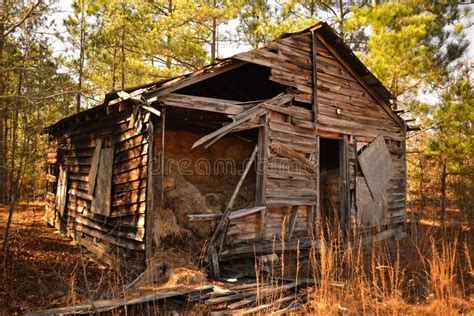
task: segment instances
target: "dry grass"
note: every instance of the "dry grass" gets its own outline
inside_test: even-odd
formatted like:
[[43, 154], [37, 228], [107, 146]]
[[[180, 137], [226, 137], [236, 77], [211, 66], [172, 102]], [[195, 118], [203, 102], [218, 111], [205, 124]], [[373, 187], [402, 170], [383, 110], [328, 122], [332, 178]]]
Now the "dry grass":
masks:
[[[320, 234], [321, 246], [312, 248], [309, 252], [281, 253], [255, 258], [254, 265], [258, 284], [257, 291], [257, 306], [262, 308], [257, 312], [264, 314], [275, 311], [298, 314], [303, 313], [314, 315], [341, 314], [467, 314], [474, 314], [474, 277], [472, 232], [464, 228], [465, 222], [452, 220], [448, 226], [428, 225], [436, 220], [425, 219], [408, 224], [408, 237], [400, 241], [388, 240], [381, 242], [373, 242], [365, 246], [342, 239], [339, 233]], [[40, 220], [41, 208], [32, 208], [31, 212], [21, 207], [14, 219], [14, 228], [12, 232], [12, 251], [10, 259], [8, 278], [3, 281], [3, 312], [20, 312], [61, 305], [71, 305], [106, 296], [123, 294], [121, 290], [126, 283], [124, 276], [109, 269], [103, 270], [91, 261], [86, 260], [84, 272], [82, 266], [84, 257], [78, 249], [61, 240]], [[155, 259], [156, 267], [151, 269], [152, 288], [206, 284], [205, 276], [190, 260], [186, 253], [175, 249], [169, 249], [158, 253]], [[280, 276], [315, 280], [315, 285], [308, 288], [277, 292], [271, 290], [284, 284]], [[211, 312], [210, 308], [200, 310], [200, 306], [193, 307], [187, 306], [181, 308], [205, 314]], [[287, 232], [282, 228], [283, 239], [275, 239], [273, 244], [282, 243]], [[167, 234], [173, 235], [174, 231], [170, 230]]]
[[[267, 271], [268, 282], [277, 275], [290, 275], [294, 278], [309, 277], [315, 281], [316, 286], [306, 289], [304, 295], [300, 294], [289, 306], [297, 307], [294, 312], [321, 315], [341, 313], [358, 314], [474, 314], [474, 278], [472, 262], [473, 255], [472, 235], [456, 226], [449, 229], [440, 229], [417, 224], [410, 229], [416, 229], [416, 239], [412, 238], [412, 232], [408, 230], [408, 237], [400, 241], [388, 240], [380, 242], [372, 242], [368, 247], [341, 239], [337, 233], [320, 234], [321, 246], [310, 250], [308, 258], [302, 261], [299, 254], [289, 262], [283, 262], [278, 266], [269, 265], [263, 266], [257, 261], [255, 265], [257, 278], [261, 280], [265, 278], [263, 271]], [[283, 299], [283, 293], [259, 300], [260, 305]], [[288, 302], [283, 304], [274, 304], [267, 311], [283, 311]], [[285, 261], [285, 257], [281, 255], [280, 259]]]

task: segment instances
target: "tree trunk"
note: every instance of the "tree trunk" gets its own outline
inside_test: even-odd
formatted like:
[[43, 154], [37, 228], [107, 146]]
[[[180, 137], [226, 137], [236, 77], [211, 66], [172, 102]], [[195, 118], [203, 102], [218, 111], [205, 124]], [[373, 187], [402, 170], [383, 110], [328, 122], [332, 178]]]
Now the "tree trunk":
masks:
[[343, 31], [345, 21], [344, 6], [343, 0], [339, 0], [338, 2], [339, 16], [338, 15], [339, 32], [341, 37], [344, 38], [344, 29]]
[[3, 237], [2, 251], [4, 255], [4, 261], [3, 263], [5, 269], [6, 263], [8, 247], [8, 241], [9, 233], [13, 216], [18, 200], [18, 196], [20, 184], [20, 180], [23, 176], [23, 171], [26, 161], [27, 156], [27, 152], [26, 148], [28, 147], [28, 136], [24, 133], [23, 148], [21, 155], [21, 160], [19, 164], [15, 180], [12, 180], [13, 192], [9, 205], [9, 212], [7, 221]]
[[[18, 99], [14, 111], [14, 115], [12, 124], [11, 145], [10, 170], [9, 178], [10, 182], [9, 199], [13, 198], [14, 192], [14, 187], [12, 183], [14, 178], [15, 162], [16, 158], [17, 142], [17, 136], [19, 115], [19, 111], [21, 104], [21, 99], [20, 97], [22, 93], [23, 75], [23, 70], [20, 70], [19, 73], [18, 83], [17, 90]], [[26, 54], [22, 64], [22, 69], [24, 68], [25, 64]]]
[[[5, 187], [5, 174], [6, 170], [5, 166], [4, 147], [4, 120], [6, 111], [4, 110], [5, 103], [3, 98], [0, 98], [0, 204], [4, 203], [6, 202], [5, 197], [6, 188]], [[4, 31], [4, 25], [3, 21], [0, 21], [0, 96], [3, 96], [5, 92], [5, 87], [4, 76], [3, 67], [4, 69], [3, 60], [4, 46], [5, 42]]]
[[[124, 90], [125, 88], [125, 41], [125, 20], [124, 20], [122, 25], [121, 36], [121, 89]], [[125, 5], [123, 2], [122, 6], [123, 10], [123, 14], [125, 14]]]
[[445, 222], [446, 204], [446, 181], [447, 177], [446, 166], [446, 160], [443, 160], [442, 165], [441, 184], [441, 218], [442, 226], [444, 227]]
[[[166, 67], [169, 69], [171, 69], [172, 64], [171, 53], [171, 40], [172, 42], [171, 34], [171, 30], [169, 24], [168, 26], [167, 33], [166, 37], [168, 53], [166, 57]], [[171, 18], [171, 22], [173, 19], [173, 4], [172, 0], [168, 0], [168, 14], [169, 14]]]
[[112, 76], [111, 91], [113, 91], [115, 90], [116, 82], [116, 69], [117, 49], [117, 44], [115, 40], [114, 45], [113, 55], [112, 72]]
[[84, 55], [84, 51], [85, 29], [85, 11], [84, 4], [85, 6], [84, 0], [82, 0], [81, 3], [81, 9], [80, 32], [80, 54], [79, 58], [78, 81], [78, 89], [76, 97], [76, 111], [78, 114], [81, 110], [81, 103], [82, 85], [83, 77]]
[[[217, 43], [217, 18], [214, 16], [212, 19], [211, 41], [211, 62], [214, 63], [216, 59]], [[213, 0], [213, 7], [215, 10], [216, 6], [216, 0]]]

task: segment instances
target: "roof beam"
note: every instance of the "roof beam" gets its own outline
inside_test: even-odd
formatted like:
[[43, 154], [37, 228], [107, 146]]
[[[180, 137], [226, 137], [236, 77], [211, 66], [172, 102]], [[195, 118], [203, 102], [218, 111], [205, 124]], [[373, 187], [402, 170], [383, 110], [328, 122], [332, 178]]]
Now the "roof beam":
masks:
[[230, 115], [235, 115], [240, 113], [244, 111], [245, 107], [243, 105], [239, 105], [239, 101], [234, 101], [221, 99], [204, 97], [189, 95], [170, 93], [159, 99], [160, 103], [165, 106], [175, 107], [196, 110], [220, 113]]

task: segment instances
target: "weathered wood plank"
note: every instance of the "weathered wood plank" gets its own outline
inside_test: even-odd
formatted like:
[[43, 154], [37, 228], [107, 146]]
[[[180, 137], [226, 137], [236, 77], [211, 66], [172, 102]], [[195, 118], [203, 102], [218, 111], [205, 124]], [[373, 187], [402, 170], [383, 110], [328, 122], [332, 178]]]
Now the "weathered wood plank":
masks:
[[243, 106], [238, 104], [238, 101], [233, 101], [221, 99], [204, 97], [180, 94], [175, 93], [171, 93], [166, 95], [158, 100], [165, 106], [178, 107], [191, 109], [205, 111], [221, 113], [231, 115], [239, 114], [245, 110]]
[[100, 158], [99, 158], [97, 182], [95, 190], [94, 198], [92, 201], [92, 212], [100, 214], [105, 216], [109, 216], [111, 211], [111, 200], [112, 184], [113, 164], [114, 148], [103, 148], [100, 152]]

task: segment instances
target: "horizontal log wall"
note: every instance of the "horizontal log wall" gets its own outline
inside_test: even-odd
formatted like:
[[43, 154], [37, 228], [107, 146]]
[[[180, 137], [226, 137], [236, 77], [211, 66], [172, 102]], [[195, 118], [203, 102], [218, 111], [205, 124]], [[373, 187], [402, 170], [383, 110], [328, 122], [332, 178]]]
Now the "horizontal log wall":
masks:
[[[140, 267], [144, 265], [146, 193], [147, 183], [146, 179], [147, 151], [149, 144], [146, 136], [147, 132], [147, 124], [137, 133], [134, 126], [129, 126], [132, 107], [115, 105], [110, 109], [109, 114], [98, 117], [94, 121], [73, 130], [65, 140], [62, 147], [63, 160], [58, 162], [67, 165], [68, 196], [66, 210], [62, 219], [56, 211], [52, 217], [61, 224], [49, 222], [59, 229], [66, 224], [66, 233], [99, 257], [108, 263], [114, 265], [118, 263], [132, 267]], [[91, 207], [92, 201], [95, 197], [90, 192], [91, 180], [89, 176], [96, 146], [101, 144], [99, 139], [104, 135], [110, 138], [114, 150], [111, 205], [110, 216], [104, 216], [92, 212]]]
[[[316, 140], [314, 128], [300, 127], [293, 122], [293, 117], [297, 116], [309, 126], [313, 126], [310, 120], [311, 115], [306, 115], [309, 110], [288, 108], [284, 107], [282, 112], [279, 108], [269, 112], [268, 119], [268, 133], [269, 145], [266, 149], [268, 157], [265, 178], [265, 203], [268, 207], [265, 211], [253, 214], [230, 221], [227, 237], [231, 244], [254, 242], [272, 242], [275, 238], [278, 242], [281, 236], [287, 236], [291, 235], [291, 239], [299, 238], [308, 239], [308, 231], [312, 228], [313, 210], [312, 205], [315, 205], [316, 197], [316, 174], [305, 169], [299, 162], [294, 159], [276, 152], [272, 149], [276, 146], [288, 149], [309, 161], [314, 160], [316, 149]], [[293, 215], [295, 209], [297, 213]]]
[[[318, 129], [322, 132], [326, 131], [331, 132], [342, 133], [372, 139], [381, 134], [395, 140], [404, 140], [403, 130], [383, 108], [381, 104], [377, 101], [347, 69], [329, 48], [318, 39], [317, 46], [318, 94]], [[336, 113], [339, 108], [340, 114]]]
[[[315, 135], [323, 137], [339, 139], [345, 134], [350, 136], [349, 157], [351, 218], [355, 217], [355, 177], [357, 166], [357, 160], [354, 140], [358, 142], [371, 142], [380, 134], [385, 135], [396, 171], [387, 189], [388, 213], [383, 226], [400, 225], [405, 221], [405, 190], [406, 184], [404, 146], [405, 130], [395, 119], [388, 105], [379, 100], [367, 89], [367, 85], [351, 71], [348, 65], [332, 48], [316, 30], [317, 108], [317, 132], [313, 129], [313, 134], [304, 132], [313, 128], [311, 120], [312, 114], [310, 110], [313, 99], [312, 82], [312, 56], [311, 33], [307, 32], [282, 38], [259, 49], [246, 53], [238, 54], [236, 58], [271, 68], [270, 80], [286, 85], [295, 96], [295, 100], [301, 102], [298, 107], [284, 107], [274, 110], [291, 116], [291, 127], [283, 126], [292, 137], [291, 141], [285, 143], [293, 149], [308, 154], [312, 152]], [[268, 165], [268, 178], [270, 182], [267, 186], [268, 199], [278, 204], [285, 201], [277, 199], [279, 193], [292, 192], [287, 197], [286, 203], [295, 204], [305, 193], [310, 193], [312, 177], [283, 169], [275, 170], [290, 161], [281, 157], [270, 157]], [[271, 141], [285, 141], [286, 135], [281, 131], [282, 123], [278, 126], [270, 122]], [[282, 186], [278, 180], [290, 178], [301, 180], [298, 184], [286, 183]]]

